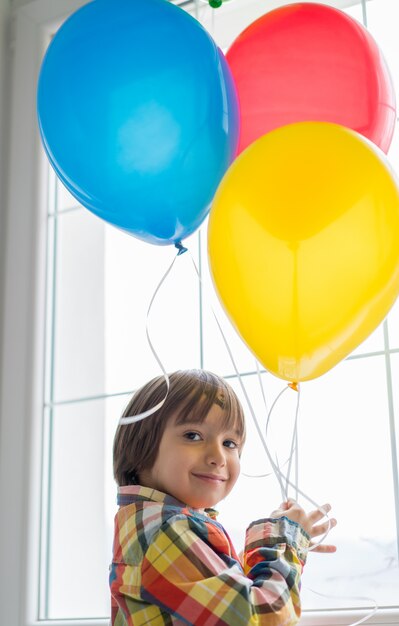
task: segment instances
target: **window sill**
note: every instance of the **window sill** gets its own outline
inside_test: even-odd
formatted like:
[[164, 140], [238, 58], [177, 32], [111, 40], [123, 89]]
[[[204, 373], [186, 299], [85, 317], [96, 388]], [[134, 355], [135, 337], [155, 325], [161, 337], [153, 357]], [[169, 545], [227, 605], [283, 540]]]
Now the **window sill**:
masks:
[[[307, 611], [303, 613], [302, 618], [300, 622], [300, 626], [351, 626], [371, 613], [369, 608], [364, 610], [346, 610], [324, 611]], [[399, 626], [399, 608], [391, 608], [389, 609], [379, 609], [375, 615], [363, 623], [369, 626], [385, 626], [392, 625]]]
[[[300, 626], [350, 626], [368, 615], [369, 610], [354, 610], [352, 611], [343, 610], [339, 611], [308, 611], [304, 612], [300, 621]], [[96, 619], [50, 620], [43, 620], [31, 622], [26, 626], [109, 626], [110, 623], [108, 619], [100, 618]], [[391, 609], [381, 609], [370, 619], [364, 622], [369, 626], [399, 626], [399, 608], [393, 608]]]

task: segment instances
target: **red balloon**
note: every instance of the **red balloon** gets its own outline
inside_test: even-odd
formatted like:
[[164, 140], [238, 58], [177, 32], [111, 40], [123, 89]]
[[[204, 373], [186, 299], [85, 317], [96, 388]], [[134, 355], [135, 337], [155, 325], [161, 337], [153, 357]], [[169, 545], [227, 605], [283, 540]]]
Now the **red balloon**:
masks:
[[367, 30], [358, 22], [343, 12], [330, 6], [312, 3], [296, 3], [273, 10], [254, 22], [238, 36], [227, 53], [227, 59], [235, 79], [240, 100], [242, 121], [239, 153], [262, 135], [280, 126], [301, 121], [318, 121], [333, 122], [355, 130], [379, 146], [384, 152], [388, 151], [393, 135], [396, 117], [394, 89], [386, 63], [377, 45]]

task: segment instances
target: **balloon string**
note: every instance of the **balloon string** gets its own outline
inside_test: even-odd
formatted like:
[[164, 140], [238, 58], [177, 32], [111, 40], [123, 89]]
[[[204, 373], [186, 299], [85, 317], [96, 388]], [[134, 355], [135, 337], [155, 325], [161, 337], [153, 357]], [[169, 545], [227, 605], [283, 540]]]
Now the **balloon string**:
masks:
[[[298, 422], [300, 402], [300, 384], [289, 384], [277, 396], [268, 412], [265, 434], [266, 437], [271, 417], [272, 411], [283, 394], [289, 388], [296, 390], [298, 394], [293, 432], [289, 461], [289, 469], [285, 477], [279, 466], [278, 459], [274, 462], [273, 460], [247, 392], [241, 376], [236, 365], [234, 358], [220, 323], [212, 307], [210, 307], [220, 332], [246, 400], [252, 418], [260, 439], [272, 468], [279, 483], [283, 498], [283, 501], [287, 499], [288, 486], [295, 488], [296, 500], [298, 500], [299, 494], [309, 502], [327, 518], [328, 526], [326, 531], [319, 541], [310, 545], [308, 549], [309, 552], [314, 550], [324, 542], [331, 529], [331, 520], [327, 511], [299, 488], [298, 483], [299, 468], [298, 435]], [[367, 615], [354, 623], [349, 626], [358, 626], [371, 618], [378, 611], [378, 605], [374, 599], [363, 597], [340, 597], [343, 599], [370, 601], [374, 606], [373, 610]], [[291, 461], [295, 452], [295, 484], [290, 481]], [[189, 253], [192, 261], [199, 281], [204, 287], [202, 279], [196, 264], [190, 252]], [[307, 587], [311, 592], [322, 597], [339, 599], [339, 596], [325, 595], [315, 591]], [[260, 382], [265, 408], [267, 409], [267, 404], [261, 379]], [[256, 360], [258, 377], [260, 379], [260, 372], [258, 363]], [[285, 485], [281, 479], [285, 478]]]
[[[250, 412], [254, 425], [267, 457], [279, 484], [283, 500], [286, 499], [286, 485], [293, 487], [301, 496], [307, 500], [328, 519], [328, 527], [327, 531], [319, 542], [312, 545], [309, 550], [314, 549], [324, 541], [330, 531], [331, 523], [327, 511], [301, 490], [281, 471], [277, 463], [274, 461], [267, 444], [246, 389], [232, 353], [218, 318], [212, 307], [210, 307], [233, 366]], [[190, 257], [199, 281], [203, 286], [203, 282], [196, 264], [189, 250]], [[279, 395], [272, 405], [269, 413], [269, 417], [278, 399], [289, 387], [288, 385]]]
[[[288, 492], [288, 481], [290, 477], [293, 457], [297, 460], [295, 461], [296, 469], [298, 465], [297, 459], [298, 455], [298, 421], [300, 402], [300, 386], [298, 385], [297, 394], [298, 392], [297, 400], [295, 416], [293, 432], [291, 447], [289, 458], [289, 462], [286, 480], [286, 491]], [[297, 472], [295, 472], [295, 499], [298, 500], [298, 479]]]
[[255, 359], [255, 362], [258, 380], [264, 405], [265, 407], [266, 415], [269, 412], [266, 397], [265, 391], [261, 374], [259, 366], [259, 363], [257, 359]]
[[[328, 529], [319, 542], [309, 546], [308, 551], [313, 550], [324, 541], [330, 531], [331, 523], [327, 512], [298, 487], [298, 473], [297, 469], [298, 463], [298, 421], [300, 397], [300, 387], [295, 387], [298, 393], [297, 405], [292, 439], [290, 456], [288, 460], [289, 466], [286, 477], [281, 470], [277, 457], [274, 463], [251, 402], [227, 340], [217, 317], [212, 307], [212, 312], [231, 360], [250, 411], [256, 429], [272, 468], [279, 483], [283, 499], [287, 499], [288, 486], [295, 487], [296, 495], [300, 494], [328, 518]], [[161, 279], [153, 294], [147, 311], [146, 324], [146, 335], [150, 349], [163, 374], [166, 384], [166, 392], [162, 401], [147, 411], [131, 416], [122, 417], [119, 422], [123, 426], [145, 419], [160, 409], [165, 402], [169, 392], [170, 384], [169, 377], [153, 345], [149, 331], [149, 318], [155, 300], [162, 286], [172, 270], [177, 258], [188, 250], [178, 241], [175, 245], [178, 251], [169, 267]], [[350, 599], [371, 601], [375, 605], [372, 612], [349, 626], [358, 626], [372, 617], [379, 610], [376, 602], [369, 598], [362, 598], [354, 597]], [[291, 385], [287, 385], [278, 395], [268, 412], [265, 436], [270, 422], [272, 412], [281, 396]], [[294, 484], [290, 481], [291, 464], [294, 453], [296, 453], [296, 479]], [[261, 380], [259, 366], [257, 362], [257, 371], [261, 384], [262, 394], [265, 406], [267, 408], [266, 398]], [[190, 251], [189, 251], [198, 279], [203, 284], [199, 271]], [[322, 594], [313, 590], [308, 589], [313, 593], [322, 597], [331, 598], [339, 596], [331, 596]], [[285, 486], [283, 480], [285, 478]]]
[[[278, 462], [274, 462], [254, 410], [236, 363], [220, 323], [212, 307], [211, 308], [212, 312], [231, 360], [249, 409], [252, 418], [260, 439], [280, 487], [283, 500], [287, 498], [287, 488], [289, 484], [292, 487], [319, 510], [328, 518], [328, 513], [295, 485], [289, 479], [280, 469]], [[165, 402], [169, 392], [170, 383], [168, 375], [152, 343], [149, 331], [149, 319], [153, 304], [160, 290], [166, 279], [172, 270], [177, 258], [188, 250], [178, 241], [175, 245], [178, 251], [175, 257], [156, 288], [152, 297], [147, 311], [146, 326], [146, 335], [150, 349], [163, 374], [166, 384], [166, 392], [164, 397], [158, 404], [144, 412], [131, 416], [125, 416], [119, 419], [119, 425], [128, 425], [142, 420], [150, 416], [160, 409]], [[199, 281], [203, 284], [199, 271], [190, 251], [189, 254]], [[270, 421], [271, 414], [279, 398], [288, 387], [287, 386], [279, 395], [273, 404], [269, 412], [268, 421]], [[324, 540], [330, 529], [330, 521], [327, 532], [323, 537], [320, 543]], [[314, 549], [319, 543], [310, 546], [309, 550]]]
[[146, 335], [149, 346], [153, 355], [163, 374], [166, 384], [166, 392], [164, 398], [156, 405], [145, 411], [133, 416], [129, 416], [121, 417], [119, 421], [119, 425], [128, 425], [142, 420], [152, 415], [163, 406], [168, 396], [170, 385], [169, 377], [155, 349], [150, 336], [149, 327], [149, 319], [153, 304], [159, 291], [172, 269], [178, 256], [180, 256], [188, 250], [179, 241], [175, 245], [178, 251], [169, 267], [161, 279], [153, 294], [147, 311], [146, 322]]
[[[272, 412], [275, 406], [277, 401], [281, 396], [284, 393], [289, 389], [289, 386], [285, 387], [277, 397], [269, 410], [264, 389], [264, 387], [258, 361], [259, 360], [255, 359], [256, 370], [260, 389], [267, 416], [265, 432], [265, 436], [267, 437], [268, 430], [271, 418]], [[249, 474], [245, 472], [241, 472], [243, 476], [250, 478], [262, 478], [269, 477], [272, 473], [258, 474]], [[290, 459], [288, 459], [282, 464], [283, 468], [288, 463]], [[282, 495], [283, 499], [287, 497], [286, 491]], [[276, 454], [276, 463], [280, 469], [280, 467]]]
[[[258, 380], [265, 409], [265, 413], [268, 414], [269, 412], [263, 382], [260, 369], [258, 360], [255, 358], [255, 363], [257, 374]], [[240, 473], [247, 478], [262, 478], [269, 477], [272, 473], [259, 474], [255, 474], [255, 475], [247, 473], [243, 471]]]
[[[313, 550], [324, 541], [330, 531], [331, 523], [327, 511], [301, 490], [298, 486], [298, 422], [300, 395], [299, 387], [294, 387], [298, 392], [298, 397], [290, 456], [288, 460], [289, 466], [286, 477], [280, 469], [278, 459], [274, 462], [265, 440], [259, 423], [227, 340], [217, 317], [212, 307], [212, 312], [231, 360], [250, 411], [256, 429], [272, 468], [279, 483], [283, 499], [287, 499], [288, 486], [295, 487], [296, 495], [300, 494], [328, 518], [328, 529], [319, 542], [309, 546], [308, 551]], [[164, 398], [156, 405], [147, 411], [131, 416], [122, 417], [119, 422], [120, 425], [126, 425], [137, 422], [146, 418], [153, 414], [161, 408], [165, 402], [169, 392], [170, 384], [169, 377], [153, 345], [149, 331], [149, 319], [153, 304], [160, 289], [171, 272], [177, 258], [188, 250], [178, 241], [175, 245], [178, 251], [169, 267], [161, 279], [153, 294], [147, 311], [146, 322], [146, 334], [149, 346], [155, 359], [161, 370], [166, 382], [166, 392]], [[371, 601], [375, 606], [371, 613], [349, 626], [358, 626], [372, 617], [378, 611], [378, 606], [374, 599], [363, 597], [354, 597], [349, 599]], [[270, 422], [272, 412], [282, 394], [292, 385], [288, 385], [275, 399], [268, 413], [265, 436]], [[296, 452], [296, 480], [294, 484], [290, 481], [291, 463], [294, 452]], [[261, 384], [262, 394], [265, 406], [267, 408], [266, 398], [261, 380], [259, 366], [257, 361], [257, 371]], [[189, 251], [198, 279], [203, 284], [199, 271], [190, 251]], [[337, 596], [325, 595], [308, 588], [313, 593], [322, 597], [331, 598], [340, 598]], [[285, 478], [285, 486], [283, 480]]]
[[[265, 433], [265, 437], [267, 437], [270, 422], [273, 410], [275, 407], [278, 400], [289, 388], [288, 386], [286, 387], [280, 392], [269, 410], [268, 409], [262, 381], [259, 368], [258, 361], [256, 360], [257, 371], [258, 379], [260, 386], [261, 392], [267, 415]], [[243, 475], [250, 478], [262, 478], [267, 477], [271, 475], [271, 473], [251, 475], [244, 472], [242, 472]], [[285, 489], [282, 489], [281, 494], [283, 500], [287, 499], [287, 494]], [[276, 456], [276, 465], [280, 470], [280, 464], [279, 466], [277, 455]], [[284, 466], [288, 463], [289, 459], [283, 464]], [[223, 336], [223, 332], [221, 331], [221, 332]], [[240, 376], [240, 374], [237, 375]]]
[[267, 437], [267, 434], [272, 413], [278, 401], [281, 397], [289, 388], [289, 386], [286, 386], [277, 396], [273, 402], [267, 417], [265, 433]]
[[[286, 476], [286, 483], [283, 495], [283, 499], [288, 499], [288, 481], [290, 477], [292, 464], [292, 460], [295, 459], [295, 499], [298, 500], [298, 420], [300, 401], [300, 388], [299, 384], [295, 387], [298, 393], [297, 399], [295, 416], [291, 447], [290, 453], [287, 461], [283, 465], [288, 464], [288, 470]], [[272, 412], [281, 396], [290, 388], [293, 388], [288, 384], [277, 396], [274, 401], [268, 414], [266, 425], [265, 436], [267, 437], [268, 430], [271, 418]], [[281, 473], [281, 471], [279, 462], [276, 454], [276, 463]], [[262, 390], [263, 392], [263, 385]]]
[[298, 495], [299, 473], [299, 441], [298, 430], [297, 428], [295, 435], [295, 448], [296, 452], [295, 457], [295, 485], [296, 483], [295, 497], [296, 501], [298, 499]]

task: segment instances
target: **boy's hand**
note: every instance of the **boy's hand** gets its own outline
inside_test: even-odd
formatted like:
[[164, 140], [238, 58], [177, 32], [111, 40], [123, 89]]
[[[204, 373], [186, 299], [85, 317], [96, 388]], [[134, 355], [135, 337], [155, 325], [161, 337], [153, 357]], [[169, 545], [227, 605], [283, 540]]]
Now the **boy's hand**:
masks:
[[[304, 530], [309, 534], [311, 538], [317, 537], [326, 533], [330, 523], [330, 528], [335, 527], [337, 523], [336, 519], [332, 518], [328, 521], [321, 524], [316, 524], [326, 516], [318, 509], [307, 514], [302, 507], [294, 499], [289, 499], [285, 502], [283, 502], [277, 510], [273, 511], [270, 517], [277, 518], [284, 516], [301, 525]], [[336, 545], [328, 545], [321, 544], [311, 551], [322, 553], [332, 553], [336, 551]], [[331, 504], [326, 504], [321, 507], [327, 514], [331, 509]], [[311, 542], [310, 546], [314, 545]]]

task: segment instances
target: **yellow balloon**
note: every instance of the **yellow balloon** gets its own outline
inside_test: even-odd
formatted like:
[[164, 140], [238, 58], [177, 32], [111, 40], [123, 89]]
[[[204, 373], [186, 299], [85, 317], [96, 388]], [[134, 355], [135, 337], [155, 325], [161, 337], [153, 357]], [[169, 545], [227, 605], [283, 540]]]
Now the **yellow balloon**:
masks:
[[248, 147], [228, 170], [218, 189], [210, 215], [208, 238], [208, 251], [214, 284], [225, 309], [242, 338], [266, 369], [283, 379], [293, 382], [305, 381], [322, 375], [346, 356], [371, 333], [387, 314], [399, 292], [399, 193], [398, 184], [384, 155], [364, 137], [342, 126], [319, 122], [305, 122], [281, 127], [265, 135]]

